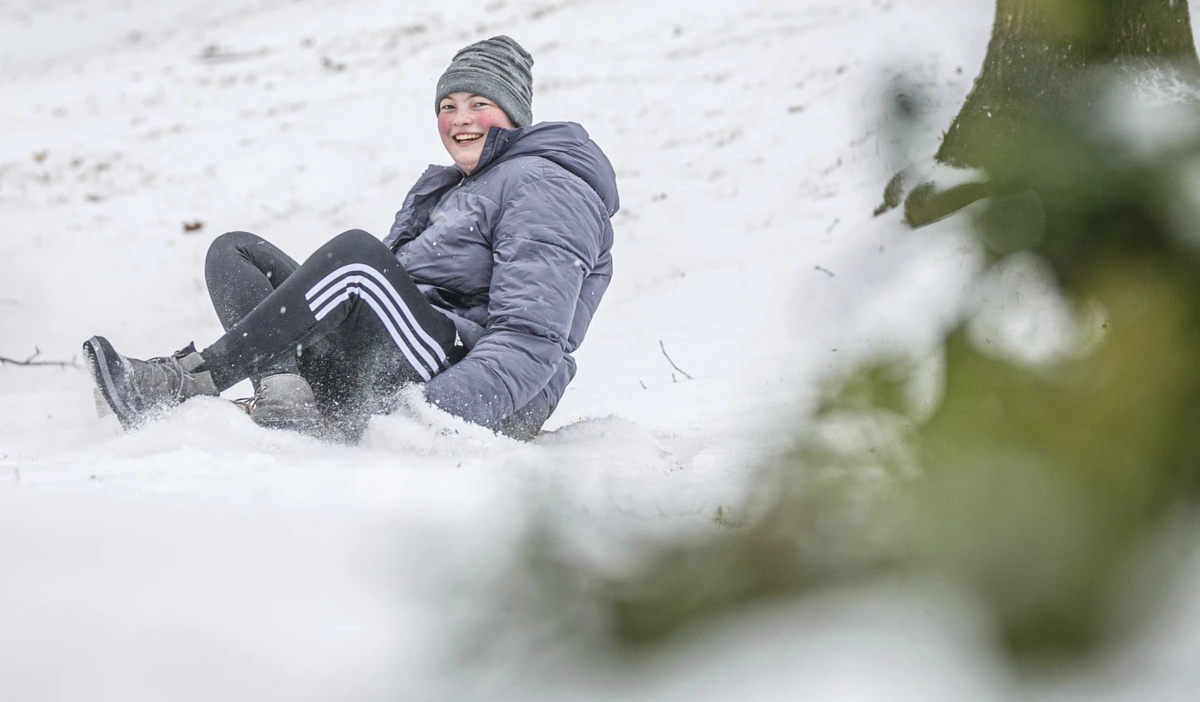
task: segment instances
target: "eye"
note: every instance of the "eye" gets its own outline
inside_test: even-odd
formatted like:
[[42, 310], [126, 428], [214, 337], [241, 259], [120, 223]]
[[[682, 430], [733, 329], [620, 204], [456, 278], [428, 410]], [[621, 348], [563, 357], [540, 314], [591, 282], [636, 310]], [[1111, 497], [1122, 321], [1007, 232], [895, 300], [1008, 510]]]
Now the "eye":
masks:
[[490, 102], [484, 101], [476, 101], [473, 106], [476, 109], [485, 109], [494, 106]]
[[440, 111], [449, 111], [454, 109], [454, 105], [450, 103], [445, 103], [440, 106]]

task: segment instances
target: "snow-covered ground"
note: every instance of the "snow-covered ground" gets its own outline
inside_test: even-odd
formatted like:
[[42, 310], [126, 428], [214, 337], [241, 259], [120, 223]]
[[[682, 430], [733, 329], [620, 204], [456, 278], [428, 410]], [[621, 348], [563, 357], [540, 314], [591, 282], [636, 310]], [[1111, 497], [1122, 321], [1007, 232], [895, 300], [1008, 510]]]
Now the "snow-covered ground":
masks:
[[[234, 228], [257, 232], [301, 258], [334, 234], [354, 226], [383, 235], [409, 185], [428, 163], [446, 161], [434, 131], [433, 84], [457, 48], [488, 35], [510, 33], [535, 55], [535, 118], [581, 121], [616, 164], [623, 206], [617, 217], [616, 277], [578, 358], [580, 372], [542, 440], [516, 443], [421, 408], [374, 420], [363, 446], [334, 446], [257, 427], [229, 403], [196, 399], [135, 434], [95, 415], [89, 377], [78, 367], [0, 365], [0, 700], [748, 699], [1193, 699], [1200, 660], [1200, 604], [1192, 592], [1140, 646], [1075, 677], [1019, 682], [991, 648], [988, 621], [956, 594], [901, 583], [776, 606], [701, 631], [684, 645], [620, 668], [592, 665], [530, 645], [507, 647], [489, 621], [501, 599], [491, 589], [516, 572], [530, 523], [550, 520], [582, 548], [602, 551], [624, 538], [711, 530], [717, 510], [737, 506], [759, 463], [804, 416], [818, 377], [862, 355], [927, 344], [956, 310], [979, 260], [958, 219], [912, 233], [892, 214], [872, 219], [884, 183], [912, 151], [928, 155], [970, 88], [990, 32], [992, 0], [772, 0], [718, 4], [616, 0], [389, 1], [385, 0], [197, 0], [7, 0], [0, 16], [0, 357], [71, 362], [86, 337], [103, 332], [125, 353], [147, 357], [214, 340], [221, 330], [203, 289], [203, 256], [211, 238]], [[926, 120], [905, 138], [887, 123], [888, 95], [907, 93]]]

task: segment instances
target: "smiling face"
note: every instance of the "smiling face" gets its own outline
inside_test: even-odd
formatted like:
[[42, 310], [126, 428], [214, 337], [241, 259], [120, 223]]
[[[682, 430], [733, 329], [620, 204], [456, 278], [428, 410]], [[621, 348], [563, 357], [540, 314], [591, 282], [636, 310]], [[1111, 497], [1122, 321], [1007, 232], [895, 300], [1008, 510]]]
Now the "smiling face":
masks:
[[514, 130], [514, 125], [506, 113], [490, 100], [481, 96], [464, 92], [455, 92], [439, 101], [438, 120], [438, 130], [444, 146], [455, 163], [468, 175], [475, 169], [480, 158], [488, 131], [493, 126]]

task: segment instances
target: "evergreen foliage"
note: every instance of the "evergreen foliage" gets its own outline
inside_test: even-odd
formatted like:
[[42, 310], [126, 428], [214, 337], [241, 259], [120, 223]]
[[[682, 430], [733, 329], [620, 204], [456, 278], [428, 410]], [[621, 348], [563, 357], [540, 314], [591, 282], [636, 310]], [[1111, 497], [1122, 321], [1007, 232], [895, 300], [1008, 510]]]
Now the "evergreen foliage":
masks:
[[[615, 642], [636, 648], [669, 640], [692, 624], [753, 603], [891, 575], [955, 583], [978, 597], [995, 615], [1008, 649], [1021, 661], [1091, 652], [1122, 633], [1130, 606], [1144, 618], [1152, 601], [1132, 585], [1171, 575], [1171, 562], [1150, 556], [1181, 519], [1194, 521], [1200, 471], [1200, 197], [1200, 115], [1193, 104], [1150, 108], [1130, 102], [1126, 78], [1108, 70], [1112, 60], [1138, 59], [1137, 73], [1178, 72], [1181, 59], [1196, 64], [1185, 2], [1124, 0], [998, 0], [996, 28], [984, 70], [939, 158], [987, 167], [987, 191], [960, 198], [940, 217], [985, 194], [988, 200], [963, 218], [988, 252], [988, 267], [1018, 256], [1035, 256], [1046, 264], [1074, 318], [1072, 347], [1040, 363], [1006, 354], [971, 337], [967, 318], [948, 333], [938, 353], [945, 371], [933, 410], [914, 400], [916, 359], [881, 359], [832, 383], [815, 416], [801, 428], [754, 500], [736, 511], [748, 515], [741, 526], [697, 541], [655, 547], [643, 567], [630, 576], [581, 575], [577, 566], [562, 565], [571, 580], [610, 616]], [[1162, 118], [1172, 134], [1121, 122], [1123, 110]]]

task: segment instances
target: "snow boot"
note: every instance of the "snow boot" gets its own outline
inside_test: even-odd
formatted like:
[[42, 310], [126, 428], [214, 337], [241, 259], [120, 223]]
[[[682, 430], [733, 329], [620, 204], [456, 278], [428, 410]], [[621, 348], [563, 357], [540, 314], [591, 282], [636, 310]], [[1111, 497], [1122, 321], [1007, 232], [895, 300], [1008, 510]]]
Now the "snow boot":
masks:
[[116, 352], [109, 341], [96, 335], [83, 344], [84, 353], [97, 388], [105, 401], [126, 429], [137, 427], [155, 414], [195, 396], [219, 396], [209, 372], [194, 372], [204, 361], [192, 344], [170, 356], [140, 360], [125, 357]]
[[282, 373], [264, 377], [257, 384], [255, 395], [250, 407], [250, 416], [256, 424], [268, 428], [293, 430], [314, 436], [321, 436], [324, 432], [324, 420], [318, 409], [313, 391], [308, 381], [298, 374]]

